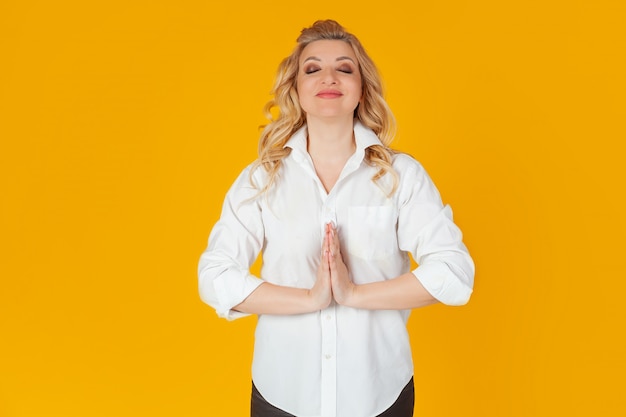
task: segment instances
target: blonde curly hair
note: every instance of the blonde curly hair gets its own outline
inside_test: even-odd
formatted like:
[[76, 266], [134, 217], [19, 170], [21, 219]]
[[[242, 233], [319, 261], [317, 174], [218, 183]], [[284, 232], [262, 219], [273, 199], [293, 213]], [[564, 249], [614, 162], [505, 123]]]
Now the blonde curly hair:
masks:
[[[260, 195], [269, 190], [276, 181], [283, 158], [290, 154], [291, 149], [283, 147], [291, 136], [306, 123], [306, 116], [300, 105], [296, 85], [300, 57], [303, 50], [310, 43], [320, 40], [339, 40], [349, 43], [356, 55], [362, 79], [362, 99], [354, 112], [354, 117], [367, 127], [373, 130], [383, 144], [368, 147], [365, 151], [365, 162], [380, 169], [371, 179], [375, 182], [387, 174], [392, 175], [392, 186], [388, 193], [389, 196], [393, 194], [398, 185], [398, 176], [392, 167], [392, 156], [394, 152], [389, 146], [395, 135], [395, 119], [383, 96], [383, 90], [381, 78], [375, 65], [357, 38], [334, 20], [318, 20], [310, 27], [302, 29], [293, 52], [280, 63], [274, 85], [271, 92], [273, 97], [264, 107], [264, 112], [269, 121], [263, 128], [259, 142], [258, 151], [259, 157], [255, 162], [250, 174], [251, 182], [255, 169], [262, 166], [268, 174], [268, 180], [260, 190]], [[278, 110], [276, 119], [272, 114], [272, 110]]]

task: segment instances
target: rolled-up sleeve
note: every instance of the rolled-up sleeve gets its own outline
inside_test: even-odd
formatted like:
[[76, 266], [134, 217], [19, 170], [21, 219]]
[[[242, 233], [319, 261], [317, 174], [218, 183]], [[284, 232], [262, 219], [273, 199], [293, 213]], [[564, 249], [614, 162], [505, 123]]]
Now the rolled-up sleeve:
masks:
[[262, 249], [264, 233], [260, 207], [255, 196], [258, 190], [251, 186], [249, 179], [249, 167], [241, 174], [227, 193], [220, 218], [211, 231], [207, 248], [201, 255], [198, 267], [199, 289], [200, 299], [214, 308], [219, 316], [231, 320], [248, 315], [231, 309], [247, 298], [263, 281], [250, 273], [249, 268], [256, 259]]
[[429, 176], [420, 164], [414, 160], [402, 175], [399, 191], [398, 241], [401, 249], [410, 252], [418, 265], [413, 273], [429, 293], [440, 302], [449, 305], [462, 305], [468, 302], [473, 290], [475, 268], [474, 263], [462, 239], [462, 232], [454, 222], [451, 208], [443, 204], [439, 193]]

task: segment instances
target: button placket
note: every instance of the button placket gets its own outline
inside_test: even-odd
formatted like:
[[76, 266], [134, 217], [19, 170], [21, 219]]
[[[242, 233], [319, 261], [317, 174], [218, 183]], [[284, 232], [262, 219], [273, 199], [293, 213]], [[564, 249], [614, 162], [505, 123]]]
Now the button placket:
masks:
[[321, 409], [323, 417], [336, 417], [336, 346], [337, 342], [336, 327], [336, 307], [334, 304], [321, 312], [321, 318], [322, 348], [321, 352], [322, 356], [321, 361]]
[[324, 230], [325, 224], [331, 223], [336, 226], [337, 224], [335, 204], [335, 198], [329, 195], [325, 200], [322, 207], [321, 217], [322, 219], [322, 227]]
[[[333, 302], [328, 308], [322, 311], [320, 316], [321, 332], [321, 402], [321, 415], [324, 417], [336, 417], [337, 402], [336, 393], [337, 364], [336, 363], [337, 338], [336, 321], [336, 307]], [[331, 189], [331, 193], [325, 196], [321, 210], [321, 223], [322, 236], [324, 236], [325, 228], [326, 224], [331, 223], [336, 226], [337, 224], [335, 203], [337, 202]]]

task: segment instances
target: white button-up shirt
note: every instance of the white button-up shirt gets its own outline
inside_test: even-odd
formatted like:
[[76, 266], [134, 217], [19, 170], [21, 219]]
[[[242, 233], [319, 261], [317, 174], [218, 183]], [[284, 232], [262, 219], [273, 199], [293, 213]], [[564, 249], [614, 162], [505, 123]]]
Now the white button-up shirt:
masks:
[[[306, 126], [295, 133], [286, 144], [292, 151], [283, 161], [279, 178], [268, 193], [255, 198], [259, 190], [250, 185], [249, 167], [243, 171], [226, 195], [221, 217], [210, 234], [208, 247], [201, 257], [199, 265], [199, 289], [202, 300], [215, 308], [219, 316], [232, 319], [245, 315], [232, 309], [265, 281], [284, 286], [311, 288], [314, 284], [321, 253], [324, 225], [332, 221], [337, 227], [344, 261], [354, 282], [362, 284], [394, 278], [411, 270], [410, 252], [419, 266], [412, 272], [427, 290], [443, 304], [458, 305], [467, 303], [473, 288], [474, 265], [463, 242], [459, 228], [453, 223], [451, 209], [443, 205], [438, 191], [421, 165], [407, 154], [394, 155], [393, 167], [399, 176], [399, 187], [391, 197], [387, 196], [391, 183], [389, 175], [375, 183], [371, 179], [378, 169], [364, 162], [365, 148], [381, 142], [371, 130], [356, 122], [354, 127], [356, 151], [348, 161], [331, 191], [327, 193], [317, 175], [307, 149]], [[413, 374], [412, 356], [406, 326], [410, 310], [369, 310], [344, 307], [333, 302], [328, 308], [313, 313], [294, 315], [260, 315], [256, 327], [252, 377], [259, 391], [269, 403], [299, 417], [359, 417], [374, 416], [386, 410], [396, 399]], [[248, 270], [261, 252], [263, 260], [260, 277], [253, 276]], [[253, 173], [253, 180], [261, 187], [268, 177], [262, 167]]]

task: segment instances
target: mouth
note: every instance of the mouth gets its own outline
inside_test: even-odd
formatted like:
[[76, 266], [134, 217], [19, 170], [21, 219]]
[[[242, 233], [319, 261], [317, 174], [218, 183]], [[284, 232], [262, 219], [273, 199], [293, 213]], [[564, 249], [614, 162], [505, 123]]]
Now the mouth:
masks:
[[340, 91], [336, 90], [327, 89], [321, 91], [316, 94], [317, 97], [330, 99], [335, 98], [341, 97], [343, 95]]

